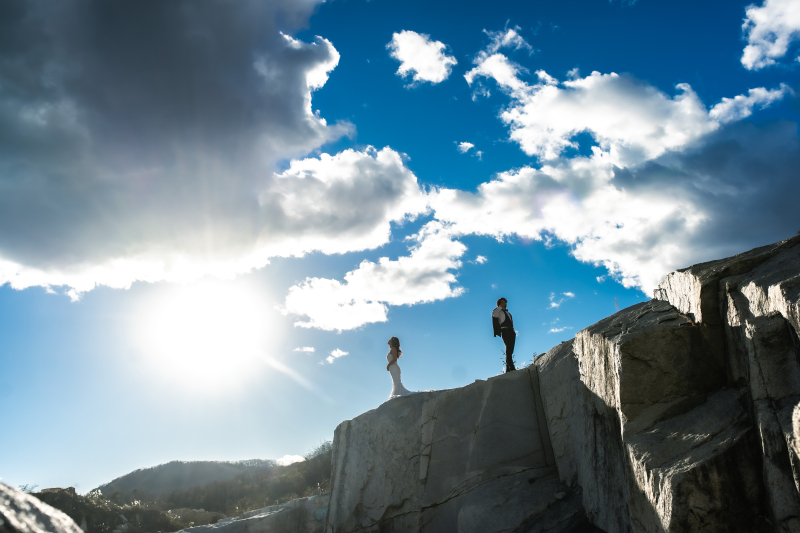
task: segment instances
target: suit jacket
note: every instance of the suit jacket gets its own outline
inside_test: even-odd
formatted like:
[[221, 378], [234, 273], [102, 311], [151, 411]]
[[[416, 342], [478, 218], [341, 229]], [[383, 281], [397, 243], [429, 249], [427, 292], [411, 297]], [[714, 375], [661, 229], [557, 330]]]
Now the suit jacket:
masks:
[[[495, 317], [493, 313], [492, 320], [494, 337], [501, 336], [501, 328], [498, 317]], [[508, 317], [512, 320], [512, 325], [513, 323], [513, 318], [511, 317], [511, 313], [507, 311], [505, 311]]]

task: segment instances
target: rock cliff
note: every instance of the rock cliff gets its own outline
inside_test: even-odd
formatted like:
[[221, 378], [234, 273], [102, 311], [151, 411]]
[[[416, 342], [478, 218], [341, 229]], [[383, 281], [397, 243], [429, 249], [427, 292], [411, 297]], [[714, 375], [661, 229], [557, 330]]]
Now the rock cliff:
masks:
[[330, 501], [325, 532], [334, 533], [367, 532], [659, 532], [800, 531], [800, 338], [800, 241], [798, 237], [725, 259], [701, 264], [669, 274], [655, 292], [653, 300], [627, 308], [579, 332], [573, 340], [555, 347], [527, 368], [458, 389], [423, 393], [393, 400], [342, 424], [335, 431]]
[[451, 390], [428, 392], [395, 399], [336, 427], [333, 449], [330, 499], [296, 504], [295, 514], [270, 508], [206, 528], [255, 532], [393, 533], [606, 532], [800, 532], [800, 236], [722, 260], [697, 265], [667, 275], [650, 301], [629, 307], [579, 332], [574, 339], [556, 346], [527, 368]]

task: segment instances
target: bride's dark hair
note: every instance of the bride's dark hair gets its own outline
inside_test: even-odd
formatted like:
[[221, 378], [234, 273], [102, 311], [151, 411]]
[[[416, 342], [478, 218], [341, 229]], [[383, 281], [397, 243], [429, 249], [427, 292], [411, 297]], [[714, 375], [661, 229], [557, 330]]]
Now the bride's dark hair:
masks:
[[391, 337], [389, 341], [391, 347], [397, 348], [398, 358], [402, 356], [402, 351], [400, 348], [400, 342], [398, 338], [396, 337]]

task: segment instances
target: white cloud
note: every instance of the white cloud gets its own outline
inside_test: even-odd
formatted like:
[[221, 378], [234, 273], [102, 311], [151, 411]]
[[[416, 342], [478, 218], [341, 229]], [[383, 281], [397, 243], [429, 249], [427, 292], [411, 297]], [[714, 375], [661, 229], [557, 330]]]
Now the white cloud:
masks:
[[570, 292], [565, 292], [560, 295], [564, 296], [556, 301], [556, 293], [551, 293], [549, 298], [550, 302], [548, 308], [559, 308], [562, 303], [566, 300], [575, 297], [574, 293]]
[[474, 261], [475, 263], [479, 264], [483, 264], [487, 262], [488, 260], [485, 256], [479, 255], [478, 255]]
[[304, 457], [297, 455], [286, 455], [276, 460], [276, 464], [283, 466], [289, 465], [298, 462], [305, 461]]
[[723, 123], [742, 119], [752, 115], [753, 110], [756, 106], [760, 109], [767, 107], [773, 103], [783, 99], [787, 95], [793, 94], [793, 90], [785, 84], [781, 84], [780, 88], [769, 90], [762, 88], [750, 88], [747, 96], [743, 95], [738, 95], [733, 98], [729, 98], [723, 97], [721, 101], [710, 109], [709, 116], [713, 119]]
[[628, 191], [614, 184], [615, 167], [603, 159], [576, 158], [559, 164], [536, 169], [528, 167], [499, 174], [495, 180], [480, 185], [475, 193], [449, 189], [438, 190], [431, 201], [437, 217], [452, 224], [454, 233], [488, 235], [500, 239], [512, 234], [535, 240], [543, 240], [550, 236], [574, 246], [573, 254], [580, 260], [604, 265], [627, 286], [653, 287], [675, 259], [678, 248], [661, 247], [658, 254], [648, 253], [652, 232], [668, 227], [678, 219], [686, 230], [694, 231], [706, 218], [703, 212], [674, 190], [654, 190]]
[[765, 0], [761, 6], [751, 5], [747, 7], [745, 20], [742, 28], [748, 43], [743, 52], [741, 62], [748, 70], [758, 70], [776, 63], [776, 59], [783, 57], [788, 52], [789, 46], [792, 42], [800, 39], [800, 4], [795, 0]]
[[377, 263], [363, 261], [356, 270], [348, 272], [344, 277], [344, 282], [332, 279], [310, 278], [290, 288], [282, 308], [282, 313], [308, 317], [295, 323], [296, 326], [329, 330], [348, 330], [370, 323], [387, 321], [388, 305], [413, 305], [461, 295], [464, 289], [454, 286], [457, 277], [452, 271], [462, 267], [459, 258], [466, 252], [466, 246], [452, 239], [447, 228], [437, 221], [426, 224], [412, 239], [416, 243], [411, 249], [410, 255], [393, 260], [383, 257]]
[[404, 30], [399, 33], [394, 33], [391, 42], [386, 45], [390, 52], [390, 56], [401, 62], [397, 74], [403, 77], [413, 74], [412, 78], [414, 83], [428, 82], [435, 84], [442, 82], [450, 75], [453, 66], [457, 64], [457, 60], [453, 57], [446, 54], [447, 45], [438, 41], [432, 41], [429, 35], [417, 33], [413, 31]]
[[[286, 215], [281, 194], [304, 188], [272, 173], [279, 161], [301, 157], [331, 141], [355, 133], [351, 123], [329, 124], [312, 106], [313, 91], [323, 85], [340, 56], [324, 37], [305, 43], [287, 32], [303, 27], [317, 2], [262, 2], [247, 0], [234, 4], [190, 3], [180, 9], [163, 9], [155, 4], [137, 8], [137, 17], [152, 46], [142, 47], [131, 41], [131, 7], [122, 4], [109, 7], [64, 0], [57, 14], [47, 2], [29, 1], [13, 16], [20, 29], [2, 52], [2, 64], [20, 64], [20, 69], [2, 70], [4, 88], [33, 83], [27, 90], [0, 93], [0, 127], [10, 140], [0, 147], [0, 281], [18, 289], [38, 285], [49, 287], [64, 286], [73, 298], [99, 285], [125, 289], [135, 281], [191, 281], [208, 274], [227, 278], [265, 265], [272, 254], [301, 252], [305, 248], [342, 248], [331, 231], [313, 227], [315, 221]], [[379, 230], [345, 212], [335, 222], [344, 224], [359, 244], [378, 245]], [[285, 34], [277, 29], [278, 10]], [[378, 200], [378, 211], [392, 209]], [[235, 26], [236, 39], [225, 38]], [[51, 28], [45, 33], [30, 30], [40, 27]], [[298, 229], [300, 246], [292, 244]], [[381, 214], [371, 220], [383, 225]]]
[[709, 117], [705, 107], [688, 84], [678, 84], [678, 95], [671, 98], [653, 87], [627, 76], [594, 72], [585, 78], [577, 78], [560, 83], [542, 71], [537, 73], [541, 83], [529, 86], [518, 77], [520, 70], [509, 65], [508, 60], [501, 56], [490, 58], [470, 72], [492, 78], [509, 93], [513, 104], [499, 116], [510, 128], [510, 138], [518, 143], [524, 152], [548, 160], [557, 158], [568, 149], [578, 147], [572, 137], [581, 132], [590, 132], [602, 151], [606, 151], [615, 164], [626, 166], [654, 158], [669, 150], [680, 149], [699, 137], [716, 129], [719, 124]]
[[[543, 72], [537, 72], [538, 83], [529, 84], [521, 77], [528, 72], [501, 54], [480, 53], [466, 80], [477, 85], [482, 77], [493, 79], [511, 101], [499, 116], [510, 128], [510, 137], [529, 155], [537, 155], [544, 164], [539, 168], [525, 167], [498, 174], [492, 181], [479, 185], [476, 193], [443, 188], [432, 192], [431, 203], [437, 219], [451, 223], [454, 235], [490, 235], [500, 240], [514, 234], [553, 246], [558, 242], [567, 243], [578, 260], [607, 267], [610, 276], [627, 287], [638, 287], [648, 293], [669, 270], [747, 248], [784, 237], [770, 229], [771, 237], [753, 241], [752, 223], [733, 215], [735, 211], [753, 213], [750, 217], [770, 219], [762, 228], [779, 228], [781, 215], [749, 207], [768, 198], [784, 206], [784, 195], [765, 185], [753, 185], [765, 181], [770, 158], [777, 157], [776, 174], [769, 179], [794, 189], [798, 187], [790, 179], [792, 165], [798, 154], [797, 139], [790, 126], [749, 127], [736, 121], [791, 94], [788, 87], [751, 89], [747, 94], [723, 100], [709, 111], [689, 85], [679, 84], [673, 97], [646, 83], [628, 76], [594, 73], [581, 79], [577, 70], [569, 74], [574, 78], [562, 83]], [[576, 134], [588, 132], [594, 142], [589, 155], [565, 157], [577, 147]], [[764, 143], [770, 137], [786, 151]], [[714, 232], [725, 235], [725, 239], [712, 239]], [[758, 201], [747, 194], [759, 190]], [[785, 219], [788, 207], [781, 208]]]
[[[457, 149], [460, 153], [464, 154], [468, 152], [474, 148], [474, 144], [467, 142], [457, 143]], [[480, 160], [482, 160], [483, 151], [477, 150], [472, 155]]]
[[462, 143], [458, 143], [457, 148], [459, 152], [463, 154], [468, 152], [470, 149], [474, 148], [474, 144], [467, 142], [460, 142]]
[[349, 353], [337, 348], [331, 351], [329, 356], [322, 362], [319, 364], [323, 364], [326, 362], [331, 365], [336, 359], [348, 355]]
[[[486, 48], [480, 51], [473, 61], [477, 66], [465, 74], [465, 78], [470, 86], [481, 76], [494, 79], [503, 86], [514, 89], [522, 89], [525, 84], [518, 79], [518, 74], [527, 70], [508, 59], [505, 55], [498, 53], [502, 48], [509, 48], [513, 50], [525, 49], [531, 54], [534, 50], [518, 33], [519, 27], [498, 31], [499, 32], [483, 31], [489, 36], [490, 41]], [[478, 85], [472, 97], [474, 101], [480, 96], [490, 96], [489, 90]]]
[[431, 205], [438, 219], [450, 223], [454, 235], [486, 235], [502, 240], [511, 234], [538, 241], [553, 239], [569, 244], [577, 260], [606, 267], [610, 276], [627, 287], [640, 287], [647, 295], [667, 272], [688, 265], [728, 255], [786, 237], [785, 222], [795, 217], [789, 198], [800, 191], [795, 169], [800, 167], [800, 149], [794, 124], [757, 125], [732, 122], [691, 147], [630, 168], [615, 167], [603, 154], [558, 161], [538, 169], [527, 167], [498, 174], [494, 180], [479, 185], [475, 192], [441, 188], [432, 194]]
[[297, 352], [314, 353], [316, 348], [312, 347], [297, 347], [292, 351]]
[[781, 99], [792, 91], [786, 86], [771, 90], [760, 88], [750, 89], [748, 96], [740, 95], [732, 99], [725, 98], [709, 112], [688, 84], [677, 84], [677, 95], [671, 97], [652, 86], [628, 76], [595, 72], [582, 79], [575, 70], [573, 79], [561, 82], [540, 69], [536, 73], [540, 83], [530, 85], [519, 77], [525, 70], [501, 54], [479, 55], [477, 66], [464, 76], [471, 85], [479, 77], [491, 78], [509, 95], [512, 104], [500, 113], [500, 117], [510, 128], [510, 138], [518, 143], [526, 154], [550, 160], [560, 157], [566, 150], [579, 148], [574, 139], [577, 133], [589, 132], [598, 146], [594, 149], [604, 151], [614, 165], [629, 166], [651, 160], [669, 151], [681, 150], [703, 136], [717, 129], [721, 123], [748, 117], [754, 107], [763, 108]]
[[563, 331], [572, 329], [574, 328], [570, 327], [564, 326], [566, 327], [556, 328], [552, 328], [547, 332], [550, 333], [556, 333], [563, 332]]
[[427, 198], [413, 173], [404, 165], [401, 155], [387, 147], [380, 151], [368, 146], [364, 151], [346, 150], [335, 155], [322, 154], [318, 157], [292, 161], [288, 169], [277, 176], [270, 188], [259, 196], [260, 207], [268, 216], [269, 221], [259, 237], [262, 254], [269, 256], [301, 255], [316, 249], [324, 253], [342, 253], [374, 248], [389, 242], [391, 222], [401, 222], [427, 211]]
[[[527, 71], [523, 67], [511, 61], [504, 54], [496, 53], [481, 59], [477, 66], [467, 72], [464, 76], [468, 84], [472, 85], [478, 77], [482, 77], [493, 78], [501, 87], [513, 90], [521, 90], [525, 88], [526, 84], [518, 78], [518, 74]], [[483, 92], [488, 96], [488, 91]], [[475, 95], [472, 100], [476, 100]]]
[[485, 98], [489, 98], [491, 95], [491, 91], [484, 87], [478, 84], [473, 91], [471, 98], [473, 101], [477, 101], [481, 97]]
[[[755, 125], [736, 121], [790, 94], [789, 88], [756, 88], [707, 108], [688, 85], [679, 85], [674, 96], [630, 76], [594, 73], [582, 79], [575, 69], [563, 83], [541, 70], [527, 82], [528, 71], [500, 52], [505, 49], [533, 51], [515, 29], [488, 33], [490, 42], [466, 77], [477, 95], [490, 93], [481, 83], [493, 80], [510, 101], [501, 116], [524, 151], [545, 161], [541, 168], [524, 167], [504, 172], [470, 192], [443, 188], [426, 193], [395, 150], [370, 148], [306, 157], [329, 141], [355, 133], [350, 123], [329, 124], [312, 106], [312, 97], [339, 61], [338, 51], [323, 37], [306, 43], [276, 29], [272, 2], [242, 1], [235, 10], [194, 2], [186, 10], [158, 11], [152, 39], [160, 46], [131, 49], [146, 55], [152, 47], [164, 60], [119, 65], [110, 51], [122, 46], [125, 33], [112, 23], [102, 35], [91, 35], [103, 45], [86, 50], [93, 26], [81, 17], [54, 18], [45, 2], [26, 2], [12, 46], [4, 48], [4, 64], [22, 65], [31, 72], [3, 71], [4, 88], [35, 79], [37, 86], [15, 101], [0, 93], [0, 126], [11, 141], [0, 146], [0, 281], [16, 288], [64, 286], [74, 298], [98, 284], [126, 288], [134, 281], [188, 281], [209, 274], [225, 278], [266, 265], [270, 257], [369, 250], [389, 242], [391, 226], [432, 210], [435, 220], [419, 233], [409, 256], [363, 263], [341, 280], [310, 278], [289, 290], [283, 310], [300, 316], [299, 326], [343, 330], [386, 319], [388, 308], [460, 295], [455, 273], [466, 248], [455, 238], [472, 233], [502, 239], [513, 234], [554, 245], [565, 242], [579, 260], [607, 267], [610, 276], [628, 286], [648, 290], [669, 270], [776, 240], [796, 211], [798, 154], [796, 124]], [[216, 48], [197, 35], [224, 35], [229, 15], [246, 19], [239, 27], [241, 39], [219, 41]], [[291, 28], [303, 27], [315, 2], [285, 2]], [[583, 131], [597, 144], [586, 157], [565, 158]], [[38, 26], [52, 28], [51, 42], [27, 42]], [[75, 79], [58, 77], [70, 63], [83, 64]], [[185, 68], [193, 72], [192, 99], [186, 99]], [[122, 93], [130, 95], [130, 106], [109, 105]], [[172, 91], [159, 91], [144, 81], [152, 78]], [[293, 160], [283, 171], [275, 173], [277, 161]], [[444, 44], [426, 40], [444, 56]], [[45, 62], [29, 61], [33, 49]], [[192, 31], [199, 22], [207, 32]]]
[[544, 70], [537, 70], [536, 74], [542, 84], [547, 85], [558, 85], [559, 81], [555, 78], [546, 73]]
[[[401, 222], [427, 211], [427, 198], [413, 173], [404, 165], [401, 155], [387, 147], [380, 151], [368, 146], [364, 151], [346, 150], [335, 155], [322, 154], [318, 157], [292, 161], [284, 172], [272, 176], [256, 198], [241, 198], [240, 212], [219, 213], [214, 227], [203, 226], [207, 241], [195, 242], [197, 229], [184, 227], [186, 234], [174, 247], [136, 253], [128, 257], [106, 258], [99, 264], [58, 265], [43, 269], [0, 259], [0, 284], [9, 281], [14, 289], [37, 285], [69, 285], [75, 298], [99, 284], [120, 288], [127, 287], [135, 280], [154, 281], [188, 281], [210, 274], [225, 278], [266, 265], [271, 257], [299, 256], [315, 250], [330, 254], [375, 248], [389, 241], [392, 222]], [[199, 247], [196, 253], [186, 251], [187, 246]], [[188, 215], [192, 221], [198, 215]]]
[[490, 41], [485, 50], [484, 54], [489, 55], [493, 54], [504, 48], [511, 49], [515, 51], [520, 50], [526, 50], [530, 55], [534, 51], [530, 44], [519, 34], [520, 27], [516, 26], [513, 28], [507, 28], [501, 31], [493, 31], [483, 30], [485, 34], [489, 37]]

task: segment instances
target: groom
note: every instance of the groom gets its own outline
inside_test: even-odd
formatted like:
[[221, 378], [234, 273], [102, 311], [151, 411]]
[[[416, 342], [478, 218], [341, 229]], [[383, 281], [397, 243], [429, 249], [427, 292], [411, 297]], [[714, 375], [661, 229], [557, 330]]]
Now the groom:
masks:
[[505, 372], [515, 371], [514, 363], [512, 358], [515, 344], [516, 335], [511, 314], [507, 310], [507, 299], [502, 297], [497, 300], [497, 306], [492, 313], [492, 319], [494, 336], [501, 336], [506, 348], [505, 355], [506, 353]]

